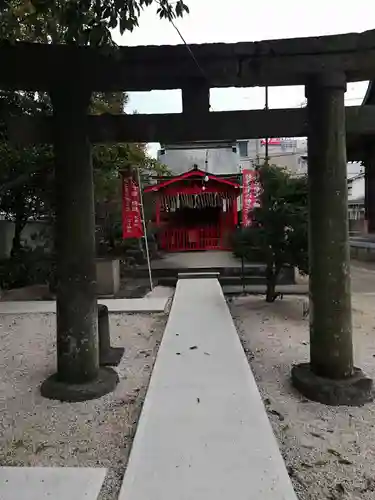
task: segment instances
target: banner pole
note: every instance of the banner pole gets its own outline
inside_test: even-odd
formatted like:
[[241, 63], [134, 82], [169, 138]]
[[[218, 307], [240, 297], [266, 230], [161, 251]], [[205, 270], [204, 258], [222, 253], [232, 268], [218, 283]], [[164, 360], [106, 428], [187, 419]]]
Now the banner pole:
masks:
[[145, 245], [147, 261], [149, 277], [150, 285], [150, 290], [152, 291], [154, 287], [153, 286], [152, 274], [151, 267], [149, 249], [147, 235], [147, 230], [145, 220], [144, 206], [143, 202], [142, 187], [140, 172], [140, 168], [137, 168], [138, 185], [140, 198], [141, 212], [144, 234]]

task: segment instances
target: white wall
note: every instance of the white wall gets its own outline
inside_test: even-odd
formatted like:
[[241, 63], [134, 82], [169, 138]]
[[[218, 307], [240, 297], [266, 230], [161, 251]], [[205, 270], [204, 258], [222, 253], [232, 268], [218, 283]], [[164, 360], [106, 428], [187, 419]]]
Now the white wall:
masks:
[[348, 196], [349, 200], [349, 201], [364, 197], [365, 193], [365, 180], [364, 176], [359, 176], [357, 177], [352, 179], [348, 186], [349, 186]]
[[[268, 156], [271, 164], [286, 168], [292, 173], [297, 174], [306, 173], [306, 163], [300, 160], [301, 158], [307, 155], [307, 140], [304, 138], [283, 138], [280, 144], [269, 144], [268, 151]], [[245, 156], [239, 147], [240, 162], [243, 169], [250, 168], [258, 162], [256, 161], [262, 162], [265, 158], [266, 148], [261, 139], [252, 139], [245, 141], [238, 141], [242, 143], [247, 142], [247, 153]]]
[[[23, 244], [28, 246], [31, 248], [35, 248], [46, 244], [46, 236], [51, 237], [52, 235], [52, 228], [48, 223], [41, 221], [34, 221], [26, 224], [26, 225], [21, 234], [21, 240]], [[14, 233], [15, 226], [13, 222], [5, 220], [0, 220], [0, 258], [8, 258], [10, 255]]]
[[361, 162], [348, 162], [347, 167], [347, 173], [348, 179], [349, 179], [358, 175], [364, 172], [364, 168]]

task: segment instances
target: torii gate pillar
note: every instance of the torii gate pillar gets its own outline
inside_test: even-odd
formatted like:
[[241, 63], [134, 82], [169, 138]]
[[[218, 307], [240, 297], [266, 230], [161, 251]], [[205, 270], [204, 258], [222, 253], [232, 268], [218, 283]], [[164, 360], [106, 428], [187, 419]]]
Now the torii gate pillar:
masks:
[[295, 386], [307, 397], [325, 404], [338, 405], [359, 405], [372, 400], [372, 380], [364, 376], [360, 369], [353, 367], [349, 236], [348, 225], [348, 200], [344, 94], [346, 90], [345, 74], [334, 74], [318, 75], [310, 79], [306, 87], [308, 114], [309, 241], [310, 293], [310, 363], [295, 366], [292, 371], [292, 378]]
[[112, 369], [99, 367], [98, 322], [96, 291], [94, 190], [93, 185], [93, 171], [91, 155], [91, 145], [88, 139], [88, 109], [91, 98], [91, 90], [73, 84], [52, 89], [50, 95], [54, 110], [54, 140], [56, 203], [55, 244], [57, 271], [57, 373], [49, 378], [42, 384], [41, 390], [42, 396], [63, 401], [82, 401], [99, 397], [113, 390], [118, 381], [118, 376]]

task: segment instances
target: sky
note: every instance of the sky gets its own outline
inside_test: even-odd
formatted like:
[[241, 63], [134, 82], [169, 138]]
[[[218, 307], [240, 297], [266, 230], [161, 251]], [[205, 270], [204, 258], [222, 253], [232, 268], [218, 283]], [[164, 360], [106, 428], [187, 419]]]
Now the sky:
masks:
[[[356, 2], [339, 2], [335, 0], [285, 0], [281, 1], [271, 0], [261, 2], [245, 0], [184, 0], [190, 10], [190, 14], [175, 22], [187, 43], [212, 43], [217, 42], [232, 43], [242, 41], [255, 41], [271, 39], [317, 36], [353, 32], [359, 32], [374, 29], [372, 2], [368, 0], [356, 0]], [[114, 31], [113, 38], [120, 45], [173, 45], [182, 43], [178, 33], [168, 21], [159, 19], [156, 13], [156, 7], [147, 7], [140, 16], [138, 28], [122, 36]], [[211, 111], [253, 109], [263, 109], [265, 92], [263, 88], [231, 89], [211, 89]], [[169, 91], [135, 92], [129, 93], [130, 100], [127, 108], [128, 112], [136, 111], [140, 113], [170, 113], [182, 111], [180, 90]], [[304, 87], [269, 87], [269, 108], [300, 107], [304, 102]], [[346, 95], [346, 105], [360, 105], [367, 88], [367, 82], [349, 83]], [[159, 144], [149, 144], [149, 153], [155, 157]]]

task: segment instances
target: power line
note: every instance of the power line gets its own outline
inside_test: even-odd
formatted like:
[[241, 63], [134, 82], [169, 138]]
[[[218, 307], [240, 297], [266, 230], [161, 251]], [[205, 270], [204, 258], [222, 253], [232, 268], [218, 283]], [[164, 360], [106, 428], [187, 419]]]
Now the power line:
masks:
[[364, 99], [363, 95], [362, 97], [349, 97], [351, 98], [346, 97], [345, 100], [346, 101], [362, 100], [361, 101]]
[[[306, 153], [290, 152], [292, 153], [288, 153], [272, 154], [268, 155], [268, 159], [274, 158], [285, 157], [291, 156], [289, 157], [298, 156], [306, 156]], [[253, 161], [257, 159], [257, 157], [247, 157], [245, 158], [240, 158], [240, 160], [245, 161]], [[257, 155], [260, 159], [266, 159], [266, 156], [261, 154]]]
[[[205, 72], [196, 57], [193, 51], [183, 35], [180, 30], [175, 23], [171, 15], [168, 15], [168, 19], [171, 24], [176, 31], [185, 46], [187, 50], [194, 62], [201, 74], [206, 81], [209, 84], [209, 80]], [[211, 103], [209, 106], [211, 111], [212, 109]], [[160, 2], [157, 0], [157, 2], [160, 6]]]
[[[193, 60], [204, 78], [204, 79], [208, 81], [208, 77], [199, 63], [189, 44], [184, 37], [179, 29], [175, 23], [171, 14], [169, 13], [167, 17], [169, 21], [178, 34]], [[156, 0], [158, 4], [161, 5], [160, 1]]]
[[[266, 165], [268, 165], [269, 157], [269, 139], [270, 138], [266, 137], [265, 148], [265, 161]], [[269, 110], [269, 89], [267, 85], [265, 88], [265, 109], [267, 113]]]
[[208, 81], [208, 78], [203, 69], [199, 63], [190, 46], [186, 41], [179, 29], [174, 22], [173, 19], [169, 19], [172, 25], [180, 37], [189, 53], [200, 71], [204, 79]]

